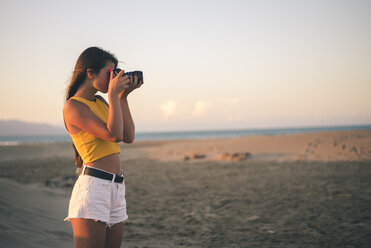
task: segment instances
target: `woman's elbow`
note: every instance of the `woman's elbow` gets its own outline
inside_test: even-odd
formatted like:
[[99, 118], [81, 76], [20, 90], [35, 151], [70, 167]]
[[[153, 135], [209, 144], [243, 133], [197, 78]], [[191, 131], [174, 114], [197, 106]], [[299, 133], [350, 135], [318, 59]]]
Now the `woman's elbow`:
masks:
[[119, 142], [123, 142], [123, 139], [121, 138], [116, 138], [114, 142], [119, 143]]
[[123, 141], [123, 137], [121, 136], [109, 136], [107, 140], [111, 142], [122, 142]]
[[133, 136], [129, 137], [124, 137], [122, 141], [125, 143], [129, 144], [134, 142], [135, 137]]

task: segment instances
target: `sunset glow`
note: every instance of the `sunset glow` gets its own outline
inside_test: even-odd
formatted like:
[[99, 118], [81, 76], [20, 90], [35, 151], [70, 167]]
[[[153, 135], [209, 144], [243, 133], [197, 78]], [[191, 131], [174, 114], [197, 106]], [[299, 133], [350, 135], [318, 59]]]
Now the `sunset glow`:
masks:
[[104, 2], [94, 1], [1, 1], [0, 6], [0, 51], [2, 56], [0, 69], [2, 94], [0, 108], [0, 119], [15, 119], [63, 126], [62, 109], [66, 87], [77, 58], [84, 49], [90, 46], [99, 46], [112, 52], [123, 62], [119, 66], [128, 71], [143, 70], [145, 85], [130, 96], [129, 100], [138, 131], [164, 131], [177, 130], [218, 129], [367, 124], [371, 124], [371, 5], [370, 1], [194, 1], [171, 1]]

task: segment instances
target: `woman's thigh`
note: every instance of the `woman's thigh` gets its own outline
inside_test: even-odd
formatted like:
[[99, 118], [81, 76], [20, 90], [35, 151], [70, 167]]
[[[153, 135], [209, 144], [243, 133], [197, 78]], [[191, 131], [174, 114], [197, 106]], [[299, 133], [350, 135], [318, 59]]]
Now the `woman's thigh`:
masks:
[[106, 224], [100, 221], [96, 221], [91, 219], [73, 218], [71, 221], [73, 229], [74, 237], [74, 248], [103, 248], [105, 244], [106, 230]]
[[106, 235], [106, 237], [105, 248], [117, 248], [121, 247], [122, 240], [123, 236], [123, 222], [121, 222], [111, 226], [111, 228], [107, 228]]

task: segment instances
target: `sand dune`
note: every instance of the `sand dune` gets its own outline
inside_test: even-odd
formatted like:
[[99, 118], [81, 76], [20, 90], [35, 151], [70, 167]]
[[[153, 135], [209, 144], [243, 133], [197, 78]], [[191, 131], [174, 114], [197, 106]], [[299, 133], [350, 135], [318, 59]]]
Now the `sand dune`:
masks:
[[0, 185], [1, 194], [0, 205], [0, 233], [1, 247], [61, 247], [72, 247], [73, 241], [71, 235], [72, 229], [69, 224], [61, 222], [61, 218], [63, 218], [66, 213], [65, 205], [68, 204], [68, 199], [65, 193], [57, 190], [50, 190], [30, 184], [25, 185], [17, 183], [8, 179], [0, 178]]

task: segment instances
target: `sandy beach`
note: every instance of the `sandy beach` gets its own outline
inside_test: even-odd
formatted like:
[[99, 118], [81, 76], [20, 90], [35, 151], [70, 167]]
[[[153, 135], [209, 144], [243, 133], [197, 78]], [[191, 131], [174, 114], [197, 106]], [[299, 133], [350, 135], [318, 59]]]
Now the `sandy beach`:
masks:
[[[121, 163], [125, 176], [129, 219], [125, 222], [123, 247], [359, 247], [371, 247], [371, 130], [353, 130], [274, 136], [253, 136], [236, 138], [162, 141], [135, 142], [129, 145], [121, 144]], [[68, 202], [76, 177], [71, 143], [0, 146], [0, 247], [74, 247], [71, 223], [62, 221], [67, 214]]]

